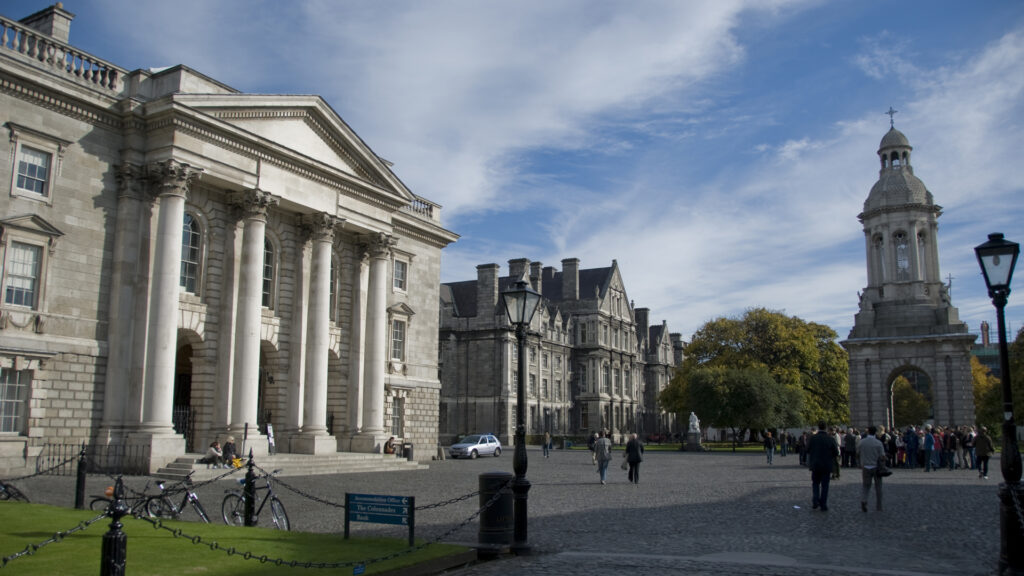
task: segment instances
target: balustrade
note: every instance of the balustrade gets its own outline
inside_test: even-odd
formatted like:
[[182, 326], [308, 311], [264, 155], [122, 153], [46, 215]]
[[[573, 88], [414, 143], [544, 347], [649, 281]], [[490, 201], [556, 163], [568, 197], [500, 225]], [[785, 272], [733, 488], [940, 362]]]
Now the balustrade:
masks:
[[117, 93], [121, 91], [127, 71], [107, 62], [80, 51], [70, 46], [6, 18], [0, 17], [0, 51], [11, 51], [22, 55], [37, 62], [40, 67], [48, 71], [63, 74], [77, 81], [112, 92]]

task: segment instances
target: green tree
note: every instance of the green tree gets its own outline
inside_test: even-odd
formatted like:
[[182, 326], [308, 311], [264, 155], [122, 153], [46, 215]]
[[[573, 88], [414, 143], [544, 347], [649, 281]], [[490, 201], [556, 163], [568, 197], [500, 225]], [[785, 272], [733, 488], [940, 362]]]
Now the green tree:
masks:
[[992, 374], [989, 368], [984, 365], [973, 355], [970, 359], [973, 384], [973, 394], [975, 406], [975, 418], [977, 424], [986, 426], [995, 435], [1001, 435], [1002, 413], [1003, 409], [1002, 402], [1001, 381]]
[[[837, 334], [830, 328], [762, 308], [752, 308], [739, 318], [718, 318], [708, 322], [698, 330], [684, 349], [684, 361], [676, 377], [661, 395], [662, 406], [668, 411], [679, 412], [692, 397], [684, 391], [696, 370], [710, 367], [764, 369], [784, 388], [789, 407], [798, 406], [798, 411], [789, 410], [778, 413], [782, 419], [776, 426], [792, 427], [822, 419], [834, 422], [848, 421], [849, 415], [847, 395], [848, 387], [848, 369], [847, 354], [836, 342]], [[692, 405], [688, 407], [702, 417], [706, 416]]]
[[900, 375], [895, 380], [892, 388], [894, 421], [898, 430], [910, 425], [920, 425], [928, 418], [930, 405], [925, 396], [916, 390], [906, 377]]

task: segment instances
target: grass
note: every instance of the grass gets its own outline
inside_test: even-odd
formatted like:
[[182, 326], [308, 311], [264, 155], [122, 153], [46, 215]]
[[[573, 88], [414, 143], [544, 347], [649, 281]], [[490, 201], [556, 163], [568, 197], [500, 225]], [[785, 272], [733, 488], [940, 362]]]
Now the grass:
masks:
[[[149, 522], [126, 516], [123, 521], [127, 542], [126, 573], [135, 576], [164, 576], [194, 574], [209, 576], [283, 574], [290, 569], [270, 562], [262, 563], [257, 559], [245, 560], [240, 555], [249, 550], [257, 558], [264, 555], [271, 559], [323, 562], [354, 562], [385, 556], [405, 550], [408, 543], [406, 539], [376, 538], [344, 539], [343, 535], [278, 531], [267, 528], [244, 528], [193, 522], [164, 521], [164, 526], [201, 539], [200, 545], [164, 529], [157, 529]], [[103, 535], [109, 530], [111, 519], [105, 518], [84, 529], [37, 550], [34, 554], [10, 561], [2, 572], [6, 575], [50, 574], [95, 576], [100, 568]], [[67, 531], [95, 517], [97, 513], [37, 504], [0, 502], [0, 557], [5, 558], [52, 537], [59, 531]], [[466, 548], [444, 544], [433, 544], [420, 550], [389, 560], [366, 565], [366, 574], [385, 572], [464, 552]], [[353, 565], [344, 568], [318, 569], [314, 573], [330, 575], [353, 574]], [[213, 541], [223, 548], [235, 548], [239, 554], [230, 556], [223, 551], [210, 549]], [[298, 568], [294, 574], [310, 573]]]

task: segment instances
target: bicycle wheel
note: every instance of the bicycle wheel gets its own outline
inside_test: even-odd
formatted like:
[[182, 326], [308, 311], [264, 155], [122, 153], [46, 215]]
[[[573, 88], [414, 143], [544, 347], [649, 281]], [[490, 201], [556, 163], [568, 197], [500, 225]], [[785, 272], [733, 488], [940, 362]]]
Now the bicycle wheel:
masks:
[[202, 520], [206, 523], [210, 523], [209, 517], [205, 510], [197, 498], [191, 498], [190, 501], [195, 511]]
[[226, 525], [239, 526], [245, 526], [245, 511], [244, 500], [241, 495], [234, 493], [230, 493], [225, 496], [222, 505], [222, 517]]
[[103, 511], [107, 510], [112, 502], [110, 499], [101, 497], [99, 498], [94, 498], [90, 503], [90, 510], [97, 511]]
[[177, 518], [177, 513], [172, 503], [165, 497], [156, 497], [148, 500], [146, 506], [147, 513], [152, 517], [172, 519]]
[[274, 524], [277, 529], [288, 531], [290, 530], [290, 524], [287, 514], [283, 505], [276, 496], [272, 496], [269, 503]]

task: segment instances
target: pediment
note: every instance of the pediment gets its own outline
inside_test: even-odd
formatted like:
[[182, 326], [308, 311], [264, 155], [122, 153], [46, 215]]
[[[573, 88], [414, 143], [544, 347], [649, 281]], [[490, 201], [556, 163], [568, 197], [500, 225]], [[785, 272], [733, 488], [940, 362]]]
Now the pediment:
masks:
[[208, 95], [178, 95], [175, 100], [263, 140], [288, 149], [316, 162], [346, 173], [390, 191], [411, 201], [414, 196], [391, 171], [388, 162], [378, 157], [346, 123], [319, 96], [305, 95], [262, 95], [242, 94]]
[[0, 220], [0, 227], [6, 232], [7, 229], [16, 229], [20, 231], [46, 236], [52, 239], [59, 238], [65, 234], [43, 218], [35, 214], [27, 214]]
[[387, 308], [388, 315], [400, 315], [408, 317], [415, 315], [414, 309], [407, 305], [407, 304], [403, 302], [391, 306]]

